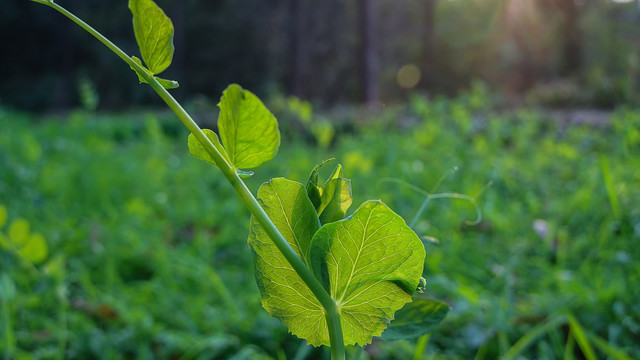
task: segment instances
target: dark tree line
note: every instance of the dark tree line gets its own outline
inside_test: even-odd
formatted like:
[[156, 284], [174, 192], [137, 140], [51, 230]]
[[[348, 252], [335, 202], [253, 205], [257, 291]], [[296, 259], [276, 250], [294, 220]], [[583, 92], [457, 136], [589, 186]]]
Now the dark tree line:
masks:
[[[182, 86], [174, 92], [178, 97], [189, 98], [201, 94], [214, 100], [227, 83], [236, 82], [263, 95], [274, 92], [294, 95], [323, 104], [346, 102], [374, 103], [402, 98], [411, 90], [451, 94], [468, 86], [472, 79], [480, 78], [495, 88], [521, 93], [547, 79], [570, 77], [597, 83], [623, 83], [635, 70], [634, 60], [639, 56], [633, 45], [640, 37], [640, 12], [635, 4], [615, 4], [608, 0], [462, 0], [448, 1], [426, 0], [241, 0], [204, 1], [200, 0], [157, 0], [174, 21], [176, 50], [174, 64], [165, 75], [179, 80]], [[74, 25], [52, 10], [26, 0], [14, 0], [4, 5], [0, 17], [0, 35], [5, 55], [0, 58], [0, 103], [34, 110], [64, 108], [78, 105], [78, 79], [87, 78], [96, 85], [102, 108], [116, 108], [132, 104], [152, 104], [157, 100], [127, 72], [128, 68]], [[126, 0], [107, 2], [95, 0], [61, 0], [62, 4], [85, 19], [131, 54], [136, 52]], [[396, 83], [398, 68], [412, 63], [421, 69], [421, 80], [413, 90], [401, 89]]]

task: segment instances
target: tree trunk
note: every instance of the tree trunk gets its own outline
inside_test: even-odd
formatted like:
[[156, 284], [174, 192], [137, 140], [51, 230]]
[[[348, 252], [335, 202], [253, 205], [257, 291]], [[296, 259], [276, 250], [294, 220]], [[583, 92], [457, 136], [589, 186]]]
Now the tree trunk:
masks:
[[289, 43], [289, 63], [290, 69], [289, 86], [289, 91], [293, 96], [302, 97], [302, 68], [303, 64], [302, 33], [303, 29], [302, 22], [302, 0], [290, 0], [288, 14], [290, 25], [289, 34], [290, 32]]
[[579, 72], [582, 64], [582, 41], [578, 23], [580, 15], [580, 10], [575, 0], [559, 0], [558, 2], [560, 11], [563, 18], [562, 32], [563, 32], [563, 46], [562, 50], [563, 64], [563, 71], [565, 75], [571, 75]]
[[[174, 1], [172, 4], [171, 13], [171, 17], [174, 27], [174, 44], [175, 50], [172, 65], [175, 81], [188, 83], [184, 77], [185, 61], [185, 55], [187, 51], [185, 37], [185, 5], [183, 1]], [[173, 91], [183, 97], [188, 91], [188, 87], [182, 86]]]
[[433, 77], [435, 73], [435, 11], [436, 13], [437, 0], [424, 0], [424, 20], [422, 30], [423, 49], [422, 54], [422, 76], [424, 87], [428, 90], [433, 87], [434, 83]]
[[376, 25], [377, 16], [376, 15], [374, 0], [358, 0], [359, 33], [360, 43], [358, 58], [361, 95], [361, 100], [366, 104], [373, 104], [377, 102], [379, 97], [378, 82], [377, 83], [378, 63]]

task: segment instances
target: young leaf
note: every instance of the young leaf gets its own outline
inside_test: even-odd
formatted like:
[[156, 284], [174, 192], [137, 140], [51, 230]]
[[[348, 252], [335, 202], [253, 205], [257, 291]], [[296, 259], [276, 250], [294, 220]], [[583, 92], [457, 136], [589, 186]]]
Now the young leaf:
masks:
[[344, 219], [347, 211], [352, 203], [351, 185], [350, 180], [342, 177], [342, 166], [338, 164], [331, 175], [322, 186], [319, 185], [318, 172], [319, 168], [328, 161], [324, 161], [313, 169], [307, 184], [307, 188], [308, 196], [314, 205], [318, 214], [322, 224], [328, 223]]
[[417, 287], [422, 273], [425, 254], [424, 248], [420, 240], [401, 218], [380, 201], [369, 201], [362, 204], [349, 219], [324, 225], [313, 237], [311, 256], [314, 273], [321, 277], [323, 283], [336, 303], [341, 317], [345, 345], [364, 345], [370, 343], [373, 336], [379, 336], [398, 309], [411, 300], [411, 296]]
[[280, 135], [276, 118], [271, 113], [255, 95], [247, 90], [242, 89], [239, 85], [232, 84], [224, 92], [219, 104], [220, 110], [218, 125], [222, 142], [234, 167], [243, 169], [254, 168], [274, 157], [280, 144]]
[[349, 179], [337, 178], [329, 181], [323, 188], [320, 207], [318, 208], [318, 212], [321, 223], [324, 224], [344, 219], [348, 208], [352, 205], [351, 183]]
[[[252, 217], [250, 223], [249, 245], [254, 253], [255, 278], [262, 297], [262, 305], [272, 316], [280, 320], [295, 335], [306, 340], [314, 346], [329, 345], [328, 331], [322, 306], [264, 231], [261, 225]], [[300, 183], [281, 178], [276, 178], [262, 185], [258, 191], [258, 199], [265, 211], [285, 238], [305, 263], [309, 265], [309, 255], [312, 237], [319, 227], [319, 222], [313, 206], [307, 197], [305, 189]]]
[[395, 315], [389, 326], [382, 334], [382, 339], [390, 341], [393, 340], [416, 338], [429, 333], [443, 320], [451, 308], [444, 302], [422, 298], [418, 298], [407, 304], [400, 310]]
[[[188, 147], [191, 155], [214, 166], [219, 167], [214, 160], [205, 149], [197, 138], [193, 134], [189, 134], [188, 139]], [[203, 129], [203, 131], [222, 155], [229, 161], [229, 158], [225, 150], [221, 144], [216, 133], [209, 129]]]
[[151, 0], [129, 0], [129, 8], [133, 15], [133, 24], [135, 36], [143, 59], [149, 70], [152, 74], [158, 74], [165, 70], [171, 63], [174, 51], [173, 39], [174, 31], [173, 25], [171, 21], [159, 7]]
[[177, 81], [173, 80], [164, 79], [159, 77], [155, 77], [155, 78], [160, 84], [162, 86], [166, 89], [174, 89], [179, 87], [179, 83]]
[[309, 178], [306, 186], [309, 198], [312, 202], [317, 210], [321, 203], [321, 192], [322, 188], [319, 183], [319, 177], [318, 172], [320, 168], [330, 161], [334, 160], [334, 158], [330, 158], [332, 159], [327, 159], [320, 163], [315, 166], [312, 171]]

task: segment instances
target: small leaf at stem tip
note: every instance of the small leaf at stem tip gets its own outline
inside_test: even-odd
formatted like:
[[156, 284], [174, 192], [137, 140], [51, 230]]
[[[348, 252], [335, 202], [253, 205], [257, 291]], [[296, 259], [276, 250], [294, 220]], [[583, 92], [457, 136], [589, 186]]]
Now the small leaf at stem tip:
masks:
[[165, 79], [157, 77], [154, 78], [166, 89], [174, 89], [179, 87], [179, 83], [177, 81]]
[[320, 168], [329, 162], [335, 160], [335, 158], [329, 158], [316, 165], [312, 170], [306, 185], [308, 196], [317, 210], [321, 203], [321, 187], [319, 184], [319, 176], [318, 172]]
[[174, 51], [173, 39], [174, 31], [173, 25], [171, 21], [159, 7], [151, 0], [129, 0], [129, 8], [133, 15], [133, 24], [135, 37], [137, 42], [143, 59], [149, 70], [152, 74], [158, 74], [165, 70], [171, 63]]
[[256, 95], [236, 84], [231, 84], [224, 92], [219, 104], [220, 112], [218, 123], [221, 141], [227, 151], [232, 164], [235, 168], [244, 169], [254, 168], [273, 158], [277, 152], [280, 144], [280, 135], [277, 120]]
[[416, 338], [429, 333], [445, 318], [451, 308], [445, 303], [440, 301], [422, 298], [418, 298], [407, 304], [403, 308], [396, 313], [394, 319], [390, 322], [389, 326], [382, 334], [381, 338], [387, 341]]
[[329, 159], [315, 166], [310, 175], [307, 185], [307, 190], [308, 196], [314, 205], [319, 216], [321, 223], [324, 224], [344, 219], [347, 211], [352, 203], [351, 184], [349, 179], [343, 178], [342, 165], [338, 164], [332, 173], [321, 187], [319, 184], [318, 170], [329, 161], [334, 159]]
[[318, 210], [320, 220], [323, 225], [331, 222], [342, 220], [346, 217], [346, 213], [352, 203], [351, 182], [349, 179], [341, 178], [334, 178], [329, 181], [322, 189], [321, 204]]
[[[220, 168], [215, 161], [201, 143], [195, 136], [193, 133], [188, 136], [188, 144], [189, 150], [191, 155], [216, 167]], [[221, 144], [216, 133], [209, 129], [202, 129], [203, 133], [208, 137], [215, 147], [222, 155], [228, 161], [228, 156], [225, 150]]]

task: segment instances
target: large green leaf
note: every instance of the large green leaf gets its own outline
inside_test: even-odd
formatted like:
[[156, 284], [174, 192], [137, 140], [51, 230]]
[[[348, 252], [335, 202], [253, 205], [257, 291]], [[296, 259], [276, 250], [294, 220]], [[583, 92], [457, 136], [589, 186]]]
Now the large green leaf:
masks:
[[129, 8], [133, 15], [133, 24], [135, 36], [143, 59], [149, 70], [152, 74], [158, 74], [165, 70], [171, 63], [174, 51], [173, 39], [174, 29], [170, 19], [165, 14], [152, 0], [129, 0]]
[[420, 240], [401, 218], [380, 201], [368, 201], [359, 207], [349, 219], [324, 225], [313, 237], [311, 255], [314, 273], [320, 276], [324, 285], [328, 290], [335, 301], [340, 313], [345, 345], [357, 344], [362, 345], [368, 344], [374, 336], [379, 336], [393, 317], [395, 312], [411, 301], [411, 296], [417, 287], [422, 273], [425, 255], [425, 250]]
[[417, 298], [410, 303], [406, 304], [401, 310], [397, 311], [389, 326], [382, 334], [382, 340], [393, 340], [417, 338], [430, 332], [444, 319], [450, 309], [446, 303], [440, 301], [422, 298]]
[[308, 195], [315, 207], [322, 224], [328, 223], [344, 219], [348, 208], [352, 205], [351, 183], [349, 179], [343, 178], [342, 167], [339, 163], [333, 172], [322, 186], [319, 183], [318, 170], [328, 161], [324, 161], [313, 169], [307, 184], [307, 189]]
[[[205, 149], [197, 138], [191, 133], [188, 137], [188, 147], [191, 155], [201, 160], [206, 162], [219, 168], [215, 161], [209, 154]], [[225, 150], [221, 144], [217, 135], [215, 132], [209, 129], [203, 129], [204, 134], [207, 136], [222, 155], [224, 157], [229, 161], [228, 156]]]
[[[264, 231], [261, 225], [252, 217], [250, 224], [249, 244], [254, 253], [254, 262], [256, 279], [262, 298], [262, 305], [272, 316], [278, 319], [289, 328], [290, 332], [316, 346], [324, 344], [328, 345], [328, 333], [323, 310], [321, 305]], [[278, 177], [262, 185], [258, 191], [258, 199], [265, 211], [285, 238], [306, 264], [308, 264], [312, 237], [319, 227], [318, 218], [302, 184]]]
[[218, 125], [222, 142], [234, 167], [241, 169], [254, 168], [274, 157], [280, 144], [280, 135], [276, 119], [255, 94], [243, 89], [238, 85], [232, 84], [224, 92], [219, 104], [220, 110]]

